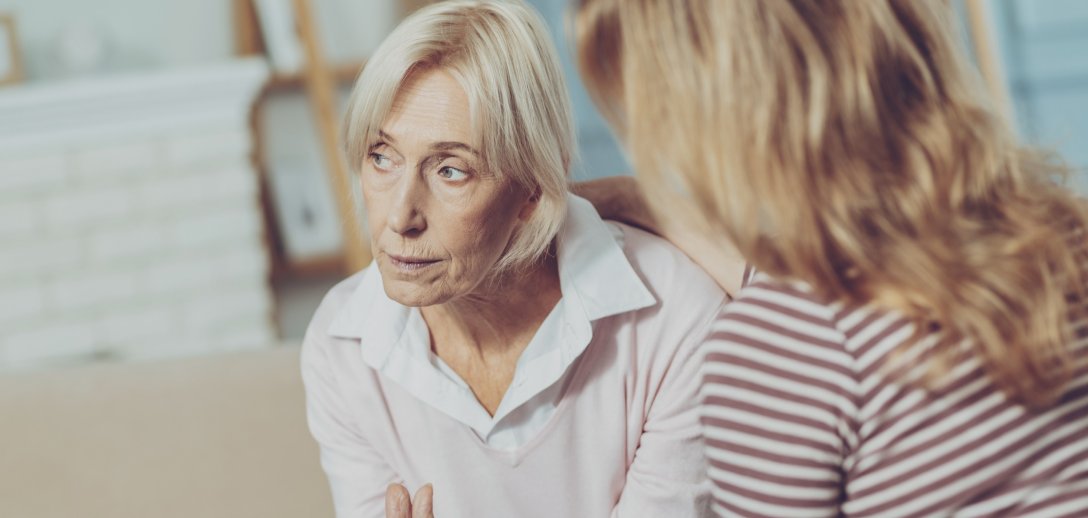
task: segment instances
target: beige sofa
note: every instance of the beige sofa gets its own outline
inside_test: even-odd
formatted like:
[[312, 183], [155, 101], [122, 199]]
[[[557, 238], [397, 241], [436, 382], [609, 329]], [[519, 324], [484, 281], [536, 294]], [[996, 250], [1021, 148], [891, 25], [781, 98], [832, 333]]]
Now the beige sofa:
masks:
[[0, 518], [86, 517], [132, 518], [325, 517], [332, 515], [327, 486], [319, 467], [316, 447], [306, 430], [303, 392], [298, 373], [298, 348], [282, 347], [270, 350], [152, 363], [109, 364], [0, 377]]

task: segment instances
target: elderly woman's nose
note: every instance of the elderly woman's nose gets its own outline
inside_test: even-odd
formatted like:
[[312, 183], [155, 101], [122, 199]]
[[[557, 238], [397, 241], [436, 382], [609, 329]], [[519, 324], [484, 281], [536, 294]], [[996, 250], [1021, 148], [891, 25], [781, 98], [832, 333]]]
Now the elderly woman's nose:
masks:
[[391, 193], [393, 198], [387, 219], [387, 223], [391, 230], [399, 234], [405, 234], [415, 232], [420, 232], [426, 228], [426, 222], [421, 210], [425, 193], [425, 187], [417, 175], [404, 175], [398, 186]]

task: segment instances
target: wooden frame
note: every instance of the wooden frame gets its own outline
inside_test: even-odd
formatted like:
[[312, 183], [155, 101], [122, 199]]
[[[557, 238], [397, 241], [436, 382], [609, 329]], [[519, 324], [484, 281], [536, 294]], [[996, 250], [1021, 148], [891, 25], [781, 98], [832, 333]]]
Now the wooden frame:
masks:
[[15, 83], [23, 79], [23, 68], [14, 18], [10, 15], [0, 13], [0, 63], [5, 63], [6, 67], [0, 68], [0, 85]]

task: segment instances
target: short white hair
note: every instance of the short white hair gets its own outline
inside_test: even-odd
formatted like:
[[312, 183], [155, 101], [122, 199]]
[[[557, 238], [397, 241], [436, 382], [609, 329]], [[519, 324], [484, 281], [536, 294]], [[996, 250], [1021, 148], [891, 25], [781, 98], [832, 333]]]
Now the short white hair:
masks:
[[541, 17], [521, 0], [459, 0], [438, 3], [422, 8], [404, 20], [376, 50], [357, 81], [348, 106], [344, 132], [348, 160], [352, 170], [358, 173], [402, 86], [414, 71], [439, 68], [451, 74], [466, 91], [469, 101], [472, 129], [480, 136], [480, 156], [489, 173], [507, 178], [539, 196], [539, 203], [531, 217], [515, 236], [498, 265], [499, 270], [527, 265], [544, 256], [565, 219], [569, 174], [574, 151], [574, 131], [569, 98], [555, 47]]

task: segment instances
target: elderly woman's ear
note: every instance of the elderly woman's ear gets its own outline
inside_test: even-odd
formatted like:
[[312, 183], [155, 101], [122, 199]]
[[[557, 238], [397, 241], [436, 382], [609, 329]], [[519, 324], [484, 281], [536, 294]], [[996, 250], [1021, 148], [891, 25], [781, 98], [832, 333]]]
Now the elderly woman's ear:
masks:
[[531, 193], [519, 212], [518, 217], [520, 221], [524, 222], [529, 220], [539, 205], [541, 198], [541, 194], [539, 188]]

